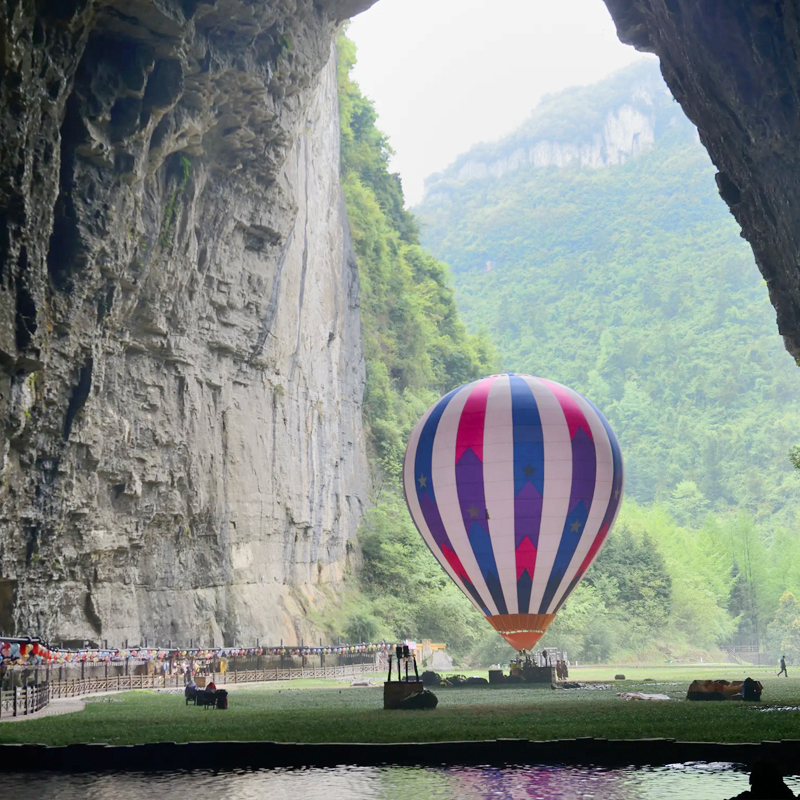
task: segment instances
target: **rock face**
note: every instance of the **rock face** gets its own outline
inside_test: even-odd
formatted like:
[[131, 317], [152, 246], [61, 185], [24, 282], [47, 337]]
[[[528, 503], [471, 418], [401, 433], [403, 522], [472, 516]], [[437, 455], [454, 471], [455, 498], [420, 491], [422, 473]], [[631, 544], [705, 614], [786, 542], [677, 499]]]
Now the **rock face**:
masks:
[[796, 1], [766, 2], [751, 0], [604, 0], [615, 21], [620, 39], [640, 50], [657, 54], [668, 86], [698, 130], [702, 141], [719, 170], [717, 181], [720, 193], [742, 228], [743, 236], [750, 242], [777, 312], [778, 327], [789, 351], [800, 364], [800, 179], [800, 73], [796, 59], [800, 48], [800, 8]]
[[293, 641], [311, 633], [303, 613], [336, 588], [355, 556], [353, 541], [369, 486], [360, 416], [363, 382], [358, 279], [338, 182], [338, 118], [332, 34], [337, 21], [370, 3], [236, 0], [46, 0], [0, 1], [0, 375], [0, 458], [0, 626], [60, 640], [189, 642], [220, 645], [256, 639]]
[[[668, 129], [686, 125], [685, 118], [678, 110], [653, 60], [620, 71], [603, 85], [603, 90], [598, 94], [597, 86], [577, 87], [544, 99], [525, 123], [514, 133], [497, 142], [477, 145], [441, 173], [430, 176], [426, 181], [426, 202], [446, 202], [451, 184], [497, 177], [529, 168], [574, 167], [597, 169], [619, 164], [650, 149], [658, 136]], [[584, 107], [585, 115], [576, 121], [573, 109], [577, 105]]]
[[586, 142], [562, 142], [543, 139], [536, 139], [519, 145], [510, 154], [499, 157], [495, 160], [480, 160], [468, 161], [461, 166], [457, 174], [457, 179], [462, 181], [490, 177], [499, 177], [522, 166], [529, 165], [540, 168], [551, 166], [561, 167], [574, 166], [586, 167], [595, 169], [621, 163], [630, 157], [645, 151], [651, 147], [655, 139], [653, 114], [647, 114], [629, 105], [624, 105], [607, 116], [601, 129]]

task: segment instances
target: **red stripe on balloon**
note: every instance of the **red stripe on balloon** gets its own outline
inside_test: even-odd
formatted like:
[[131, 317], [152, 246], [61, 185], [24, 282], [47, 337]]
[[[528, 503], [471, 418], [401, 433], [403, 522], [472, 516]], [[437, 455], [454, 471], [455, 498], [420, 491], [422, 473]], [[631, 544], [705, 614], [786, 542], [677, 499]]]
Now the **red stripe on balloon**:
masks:
[[563, 386], [545, 379], [541, 379], [544, 384], [551, 390], [558, 400], [562, 408], [569, 429], [570, 439], [573, 439], [577, 430], [582, 428], [593, 442], [593, 437], [591, 429], [582, 410], [577, 402]]
[[575, 578], [576, 581], [582, 576], [595, 557], [603, 543], [609, 531], [610, 527], [607, 523], [600, 530], [596, 536], [577, 572]]
[[457, 555], [445, 544], [442, 544], [441, 549], [442, 553], [453, 570], [465, 583], [472, 584], [468, 576], [466, 571]]
[[483, 445], [486, 410], [488, 395], [495, 378], [494, 376], [476, 382], [466, 402], [459, 420], [456, 443], [455, 461], [457, 464], [467, 449], [472, 449], [479, 461], [483, 462]]
[[526, 569], [532, 580], [534, 574], [537, 550], [530, 538], [526, 536], [519, 545], [516, 550], [516, 568], [517, 566], [516, 576], [517, 582]]

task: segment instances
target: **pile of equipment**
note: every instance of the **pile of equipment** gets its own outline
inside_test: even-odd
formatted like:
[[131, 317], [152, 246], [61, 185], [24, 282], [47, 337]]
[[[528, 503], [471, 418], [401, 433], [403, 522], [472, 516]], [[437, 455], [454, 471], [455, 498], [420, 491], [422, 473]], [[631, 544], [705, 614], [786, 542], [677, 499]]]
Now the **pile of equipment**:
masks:
[[748, 677], [743, 681], [711, 680], [696, 680], [691, 683], [687, 692], [686, 699], [694, 701], [714, 701], [731, 700], [760, 701], [763, 687], [760, 682]]

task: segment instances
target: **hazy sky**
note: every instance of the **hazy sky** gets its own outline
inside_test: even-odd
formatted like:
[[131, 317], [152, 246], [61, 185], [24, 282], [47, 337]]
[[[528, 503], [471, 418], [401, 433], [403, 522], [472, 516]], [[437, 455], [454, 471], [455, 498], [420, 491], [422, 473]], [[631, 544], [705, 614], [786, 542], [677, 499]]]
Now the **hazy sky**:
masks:
[[421, 198], [425, 176], [442, 169], [474, 143], [496, 139], [510, 132], [526, 118], [542, 95], [573, 85], [591, 83], [634, 60], [646, 57], [618, 41], [613, 24], [602, 0], [404, 0], [380, 0], [374, 7], [351, 21], [349, 34], [358, 47], [358, 63], [353, 73], [364, 93], [376, 103], [380, 127], [387, 135], [396, 154], [391, 167], [402, 175], [407, 202], [412, 205]]

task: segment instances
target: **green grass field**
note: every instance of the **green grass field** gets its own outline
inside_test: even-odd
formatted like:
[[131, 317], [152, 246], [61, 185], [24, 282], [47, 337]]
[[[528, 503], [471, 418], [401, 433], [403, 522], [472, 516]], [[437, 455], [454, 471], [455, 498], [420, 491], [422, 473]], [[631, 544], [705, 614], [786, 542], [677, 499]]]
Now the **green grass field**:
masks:
[[[521, 687], [436, 688], [440, 706], [434, 711], [403, 712], [382, 710], [382, 689], [353, 687], [333, 681], [298, 681], [237, 687], [231, 693], [228, 711], [214, 711], [185, 705], [182, 695], [147, 692], [131, 692], [110, 696], [114, 703], [90, 697], [85, 712], [0, 725], [0, 743], [33, 742], [57, 745], [79, 742], [126, 744], [150, 741], [261, 740], [296, 742], [369, 742], [475, 740], [501, 738], [551, 739], [591, 736], [615, 738], [674, 737], [682, 740], [740, 742], [800, 738], [800, 710], [783, 710], [782, 706], [800, 707], [800, 677], [778, 678], [766, 668], [744, 670], [728, 666], [682, 667], [622, 669], [631, 680], [613, 682], [611, 689], [552, 690], [548, 685]], [[762, 704], [735, 702], [693, 703], [683, 700], [689, 677], [726, 677], [734, 681], [750, 674], [765, 685]], [[667, 693], [674, 699], [669, 702], [628, 702], [616, 696], [620, 690]], [[614, 677], [616, 667], [571, 670], [570, 679], [602, 681]]]

